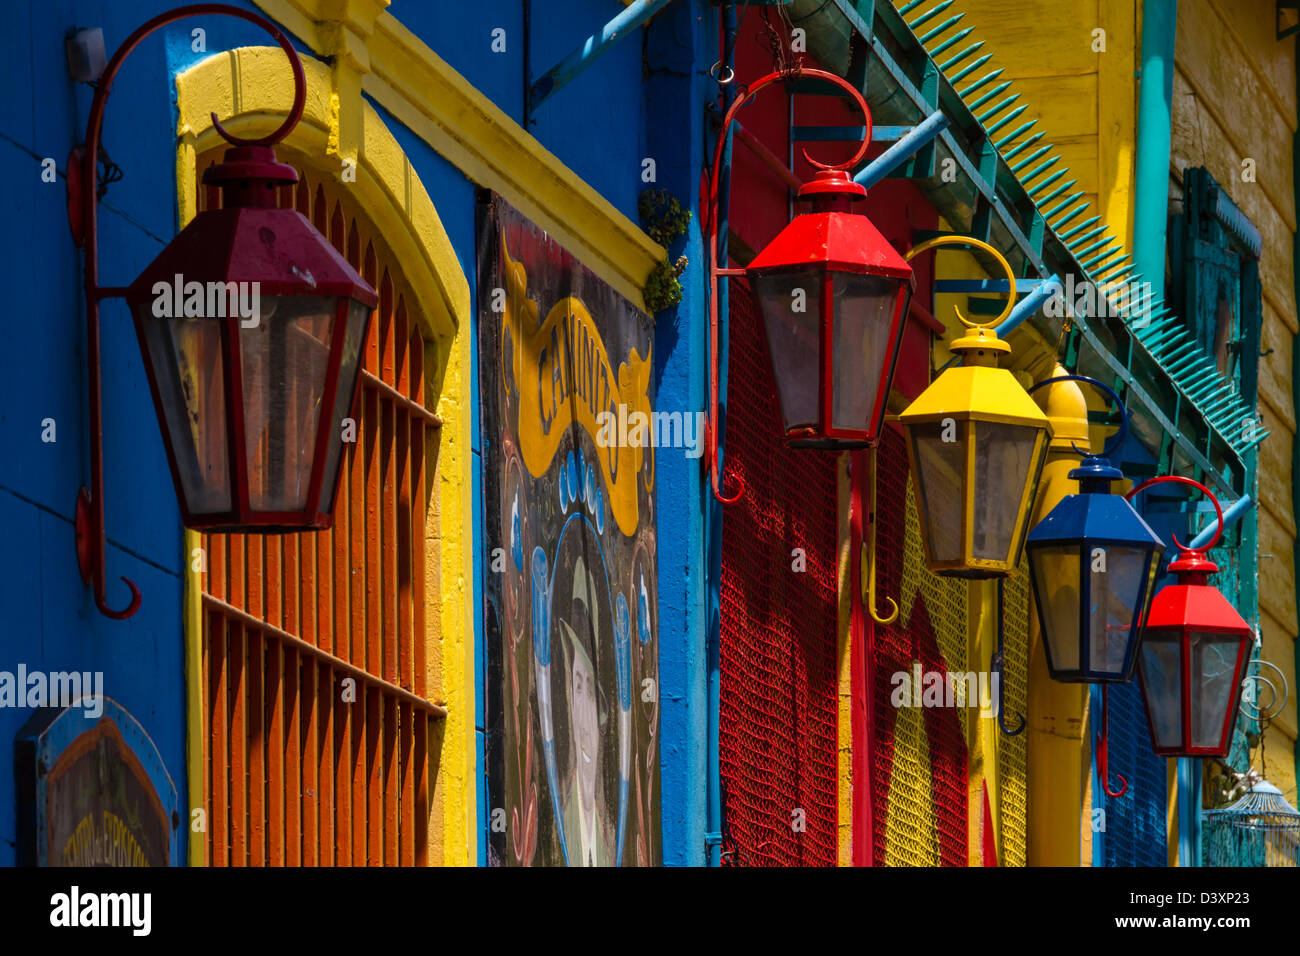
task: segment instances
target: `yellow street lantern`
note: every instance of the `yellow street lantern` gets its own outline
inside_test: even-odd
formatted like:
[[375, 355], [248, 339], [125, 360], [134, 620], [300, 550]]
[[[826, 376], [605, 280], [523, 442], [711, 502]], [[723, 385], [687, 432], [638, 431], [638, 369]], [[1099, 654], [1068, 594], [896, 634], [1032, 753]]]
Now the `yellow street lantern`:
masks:
[[970, 237], [942, 236], [917, 245], [906, 255], [908, 260], [935, 246], [950, 244], [974, 246], [992, 255], [1003, 267], [1010, 281], [1010, 292], [1004, 312], [987, 324], [974, 323], [955, 311], [968, 332], [949, 347], [962, 358], [961, 364], [946, 369], [898, 418], [905, 431], [928, 567], [936, 574], [968, 578], [1008, 577], [1018, 566], [1027, 531], [1028, 518], [1051, 435], [1050, 421], [1009, 370], [998, 367], [999, 356], [1012, 350], [993, 330], [1010, 314], [1016, 296], [1014, 276], [1005, 259], [990, 245]]

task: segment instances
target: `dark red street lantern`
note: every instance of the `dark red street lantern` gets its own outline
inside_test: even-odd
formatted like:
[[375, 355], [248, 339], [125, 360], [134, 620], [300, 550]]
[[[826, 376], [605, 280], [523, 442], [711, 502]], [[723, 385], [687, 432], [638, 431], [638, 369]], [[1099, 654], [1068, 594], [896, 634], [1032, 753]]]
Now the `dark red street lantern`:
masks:
[[865, 216], [851, 207], [866, 196], [865, 187], [853, 182], [842, 168], [824, 168], [798, 192], [798, 199], [811, 201], [811, 210], [795, 217], [746, 268], [764, 321], [774, 377], [778, 388], [787, 443], [794, 448], [863, 448], [879, 434], [898, 357], [914, 280], [913, 269]]
[[203, 182], [222, 187], [222, 208], [202, 211], [139, 276], [127, 292], [186, 526], [209, 531], [278, 533], [329, 528], [342, 450], [342, 423], [354, 403], [364, 338], [378, 295], [298, 210], [277, 207], [278, 187], [298, 181], [294, 168], [278, 163], [269, 145], [228, 149], [224, 162], [207, 170]]
[[1139, 677], [1155, 754], [1170, 757], [1220, 757], [1227, 756], [1255, 632], [1207, 578], [1220, 569], [1202, 553], [1214, 547], [1222, 535], [1223, 519], [1218, 499], [1201, 484], [1178, 476], [1163, 476], [1140, 484], [1125, 497], [1131, 497], [1155, 483], [1174, 481], [1195, 486], [1212, 499], [1219, 520], [1216, 534], [1204, 548], [1190, 548], [1173, 539], [1181, 553], [1168, 567], [1179, 579], [1156, 593], [1148, 615], [1139, 658]]
[[[301, 60], [286, 35], [261, 15], [231, 5], [204, 3], [165, 12], [144, 23], [121, 44], [97, 81], [84, 144], [75, 148], [68, 164], [68, 209], [74, 240], [85, 249], [91, 487], [79, 489], [75, 523], [78, 564], [84, 580], [92, 581], [96, 606], [107, 616], [123, 620], [138, 611], [141, 592], [128, 578], [132, 601], [121, 611], [108, 606], [106, 595], [99, 312], [102, 299], [124, 297], [132, 312], [185, 525], [208, 531], [279, 533], [329, 528], [344, 439], [341, 425], [355, 400], [363, 342], [378, 295], [300, 212], [277, 208], [278, 189], [299, 179], [294, 169], [277, 161], [272, 148], [296, 125], [303, 113], [307, 88]], [[122, 62], [143, 39], [161, 27], [191, 15], [224, 15], [246, 20], [266, 29], [284, 50], [294, 74], [295, 96], [287, 118], [275, 132], [258, 140], [230, 136], [213, 114], [214, 127], [233, 147], [203, 179], [222, 190], [222, 208], [201, 212], [127, 289], [99, 285], [97, 230], [100, 137], [108, 94]]]

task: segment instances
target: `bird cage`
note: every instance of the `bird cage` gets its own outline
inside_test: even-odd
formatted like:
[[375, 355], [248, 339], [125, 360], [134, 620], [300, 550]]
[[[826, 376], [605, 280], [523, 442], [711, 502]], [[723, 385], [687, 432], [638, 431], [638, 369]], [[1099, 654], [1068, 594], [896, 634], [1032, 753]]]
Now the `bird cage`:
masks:
[[1295, 867], [1300, 865], [1300, 812], [1288, 803], [1278, 788], [1266, 781], [1260, 781], [1235, 802], [1226, 807], [1205, 812], [1203, 816], [1203, 846], [1206, 866], [1246, 866]]

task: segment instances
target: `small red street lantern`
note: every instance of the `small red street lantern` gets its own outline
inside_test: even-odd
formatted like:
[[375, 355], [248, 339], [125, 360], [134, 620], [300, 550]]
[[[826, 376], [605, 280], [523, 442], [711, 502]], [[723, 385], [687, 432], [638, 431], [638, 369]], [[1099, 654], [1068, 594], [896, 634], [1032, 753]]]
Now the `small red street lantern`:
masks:
[[[209, 531], [275, 533], [329, 528], [341, 457], [341, 422], [355, 401], [363, 342], [378, 295], [300, 212], [276, 207], [277, 190], [299, 178], [293, 168], [278, 162], [272, 148], [300, 121], [307, 89], [301, 61], [285, 34], [260, 15], [225, 4], [198, 4], [159, 14], [134, 31], [116, 52], [99, 79], [89, 115], [85, 145], [75, 148], [68, 164], [69, 219], [76, 243], [85, 247], [90, 420], [91, 486], [80, 490], [76, 508], [77, 555], [83, 580], [92, 580], [96, 604], [106, 616], [122, 620], [138, 611], [141, 592], [128, 578], [132, 602], [119, 612], [106, 601], [101, 391], [99, 356], [99, 301], [125, 297], [132, 312], [185, 525]], [[128, 288], [99, 286], [97, 246], [98, 163], [103, 116], [112, 81], [125, 58], [149, 33], [192, 15], [229, 15], [267, 29], [288, 56], [295, 78], [295, 100], [282, 126], [267, 137], [248, 141], [227, 133], [213, 113], [214, 127], [233, 147], [203, 180], [222, 189], [222, 208], [201, 212]]]
[[[739, 499], [744, 484], [732, 497], [723, 496], [718, 468], [718, 278], [748, 276], [763, 317], [787, 441], [791, 447], [840, 449], [868, 447], [879, 434], [898, 357], [908, 308], [915, 282], [912, 269], [863, 214], [851, 210], [853, 204], [865, 197], [866, 188], [853, 182], [846, 171], [860, 161], [871, 144], [871, 114], [860, 91], [843, 78], [821, 70], [775, 71], [740, 89], [724, 118], [715, 150], [710, 186], [710, 387], [711, 477], [714, 496], [726, 504]], [[854, 100], [864, 117], [864, 135], [855, 155], [843, 163], [828, 166], [803, 155], [820, 172], [798, 190], [798, 199], [811, 201], [811, 210], [794, 218], [745, 269], [720, 268], [718, 261], [718, 192], [728, 130], [739, 109], [765, 87], [796, 76], [833, 83]]]
[[1170, 757], [1220, 757], [1227, 756], [1255, 632], [1207, 578], [1220, 569], [1202, 553], [1214, 547], [1222, 535], [1223, 515], [1217, 498], [1203, 485], [1179, 476], [1164, 476], [1148, 480], [1128, 492], [1128, 499], [1154, 484], [1173, 481], [1196, 487], [1212, 499], [1219, 523], [1214, 537], [1204, 548], [1192, 549], [1173, 539], [1182, 552], [1168, 567], [1179, 579], [1156, 593], [1149, 611], [1139, 657], [1139, 677], [1155, 754]]
[[[866, 188], [852, 181], [844, 170], [815, 164], [822, 170], [798, 191], [798, 199], [811, 201], [813, 209], [794, 218], [746, 268], [764, 321], [773, 371], [778, 388], [787, 442], [791, 447], [843, 449], [865, 447], [878, 435], [900, 348], [908, 306], [915, 283], [913, 270], [864, 215], [851, 210], [852, 204], [865, 198]], [[871, 125], [868, 113], [866, 129], [869, 142]]]

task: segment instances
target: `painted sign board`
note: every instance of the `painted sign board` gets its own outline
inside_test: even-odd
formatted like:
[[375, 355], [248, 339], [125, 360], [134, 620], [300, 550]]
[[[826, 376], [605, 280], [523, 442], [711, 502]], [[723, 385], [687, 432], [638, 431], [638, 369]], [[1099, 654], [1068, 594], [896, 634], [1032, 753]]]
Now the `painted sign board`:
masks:
[[653, 406], [652, 321], [501, 198], [492, 195], [480, 203], [478, 222], [479, 381], [482, 447], [488, 792], [489, 862], [498, 865], [654, 865], [660, 861], [658, 738], [658, 620], [653, 446], [625, 424], [649, 421]]
[[15, 748], [20, 864], [50, 866], [128, 867], [179, 865], [182, 840], [176, 836], [180, 824], [175, 787], [151, 739], [137, 721], [116, 702], [104, 698], [102, 715], [91, 719], [83, 706], [39, 709], [19, 733]]

